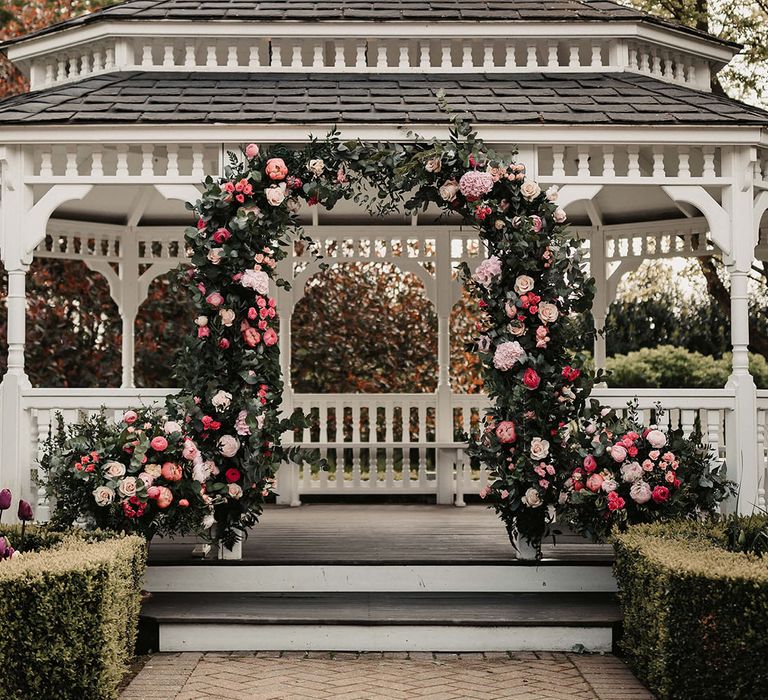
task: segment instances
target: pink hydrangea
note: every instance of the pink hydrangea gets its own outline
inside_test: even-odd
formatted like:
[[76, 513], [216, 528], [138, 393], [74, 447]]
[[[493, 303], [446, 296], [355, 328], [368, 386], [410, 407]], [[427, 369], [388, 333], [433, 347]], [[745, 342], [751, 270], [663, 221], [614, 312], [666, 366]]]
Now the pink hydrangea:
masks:
[[492, 190], [494, 183], [493, 177], [490, 173], [477, 171], [469, 171], [462, 176], [459, 182], [459, 186], [462, 193], [468, 201], [475, 201], [481, 198]]
[[505, 371], [511, 369], [514, 365], [522, 360], [525, 356], [525, 352], [520, 343], [516, 341], [501, 343], [496, 349], [493, 362], [495, 367], [500, 370]]
[[472, 278], [482, 286], [487, 288], [497, 279], [501, 276], [502, 271], [502, 267], [500, 259], [494, 255], [480, 262]]

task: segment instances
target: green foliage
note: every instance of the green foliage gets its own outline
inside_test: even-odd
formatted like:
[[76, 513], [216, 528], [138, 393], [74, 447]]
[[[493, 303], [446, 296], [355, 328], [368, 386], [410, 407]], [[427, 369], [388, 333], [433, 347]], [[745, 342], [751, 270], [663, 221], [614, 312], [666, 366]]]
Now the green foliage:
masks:
[[[679, 347], [667, 346], [645, 348], [623, 355], [618, 355], [607, 358], [606, 367], [608, 373], [607, 382], [610, 387], [625, 388], [723, 388], [731, 372], [731, 357], [730, 352], [718, 359]], [[750, 358], [750, 370], [759, 388], [768, 388], [768, 361], [761, 355], [751, 353]]]
[[768, 562], [765, 558], [727, 550], [723, 523], [682, 522], [638, 526], [614, 537], [616, 560], [614, 568], [624, 615], [624, 632], [622, 647], [633, 670], [661, 700], [721, 700], [725, 698], [756, 700], [768, 697], [768, 636], [764, 633], [768, 622]]
[[111, 700], [117, 697], [117, 689], [134, 649], [146, 552], [143, 540], [137, 537], [112, 538], [94, 542], [79, 536], [34, 533], [40, 545], [60, 543], [54, 548], [26, 553], [11, 560], [0, 563], [0, 618], [3, 628], [0, 638], [0, 666], [3, 670], [0, 685], [0, 700], [23, 700], [55, 698], [59, 700]]

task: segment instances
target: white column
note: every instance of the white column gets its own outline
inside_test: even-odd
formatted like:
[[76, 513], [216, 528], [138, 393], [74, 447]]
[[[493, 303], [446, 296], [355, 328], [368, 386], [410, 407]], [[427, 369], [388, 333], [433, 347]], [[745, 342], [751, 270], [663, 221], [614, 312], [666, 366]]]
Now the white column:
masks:
[[[450, 382], [450, 318], [453, 305], [453, 286], [451, 260], [451, 246], [450, 233], [438, 234], [436, 241], [436, 286], [435, 303], [438, 319], [438, 383], [436, 393], [436, 438], [438, 442], [453, 442], [453, 416], [452, 393]], [[436, 455], [437, 463], [437, 504], [452, 504], [455, 489], [454, 476], [455, 466], [453, 456], [455, 451], [438, 450]]]
[[595, 280], [595, 295], [592, 310], [596, 333], [594, 341], [594, 364], [596, 370], [605, 369], [606, 359], [606, 344], [605, 325], [609, 303], [606, 255], [604, 232], [602, 226], [593, 226], [590, 238], [590, 263], [591, 273]]
[[755, 383], [749, 372], [749, 299], [748, 295], [749, 275], [754, 256], [753, 190], [751, 178], [752, 168], [747, 167], [750, 159], [750, 149], [733, 149], [724, 155], [723, 170], [736, 181], [723, 192], [723, 206], [729, 216], [731, 253], [724, 257], [730, 278], [731, 313], [731, 340], [733, 352], [732, 371], [725, 388], [734, 391], [735, 409], [730, 415], [726, 430], [728, 475], [739, 484], [738, 511], [744, 513], [752, 513], [758, 503], [759, 473], [757, 442], [757, 408]]
[[119, 287], [116, 300], [118, 304], [122, 325], [122, 350], [121, 354], [122, 368], [122, 388], [133, 388], [135, 384], [135, 325], [140, 303], [138, 242], [136, 229], [132, 227], [126, 227], [122, 241], [122, 259], [119, 266]]
[[[29, 212], [33, 206], [32, 190], [24, 184], [24, 176], [31, 171], [31, 161], [28, 154], [20, 146], [0, 150], [0, 251], [8, 277], [7, 318], [8, 369], [0, 384], [0, 488], [10, 488], [16, 501], [22, 497], [36, 505], [35, 490], [32, 486], [31, 471], [32, 466], [30, 417], [23, 409], [23, 393], [31, 387], [25, 369], [26, 299], [26, 275], [32, 258], [27, 252], [29, 241], [38, 239], [40, 233], [29, 219]], [[5, 519], [12, 522], [15, 517], [15, 507]]]

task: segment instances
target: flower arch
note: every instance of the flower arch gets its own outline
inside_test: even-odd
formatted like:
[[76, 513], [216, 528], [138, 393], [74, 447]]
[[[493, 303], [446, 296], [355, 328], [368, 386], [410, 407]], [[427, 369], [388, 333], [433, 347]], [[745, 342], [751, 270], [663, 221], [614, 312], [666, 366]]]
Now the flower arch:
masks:
[[546, 192], [526, 177], [525, 165], [503, 161], [482, 142], [467, 122], [454, 117], [448, 138], [394, 143], [342, 142], [336, 132], [296, 150], [283, 146], [246, 146], [243, 159], [233, 155], [221, 178], [207, 177], [202, 197], [190, 206], [198, 221], [185, 232], [193, 264], [182, 276], [198, 312], [195, 329], [177, 360], [177, 378], [186, 389], [168, 401], [170, 408], [198, 449], [194, 478], [199, 485], [187, 495], [207, 513], [206, 524], [217, 522], [219, 535], [229, 547], [260, 515], [280, 463], [285, 460], [315, 461], [318, 455], [281, 445], [280, 435], [303, 422], [302, 415], [280, 416], [282, 388], [278, 341], [278, 311], [272, 292], [290, 283], [276, 275], [277, 266], [294, 238], [305, 238], [297, 216], [302, 205], [332, 207], [341, 199], [352, 199], [372, 213], [381, 215], [400, 206], [412, 211], [434, 205], [461, 216], [466, 224], [476, 227], [489, 256], [472, 274], [464, 267], [462, 277], [483, 308], [476, 347], [483, 364], [486, 391], [493, 403], [483, 435], [469, 447], [471, 458], [486, 465], [493, 477], [484, 496], [510, 528], [536, 545], [546, 531], [548, 506], [557, 506], [573, 461], [568, 435], [591, 390], [593, 378], [583, 370], [585, 357], [569, 352], [569, 315], [590, 310], [594, 290], [582, 263], [580, 242], [568, 232], [555, 187]]

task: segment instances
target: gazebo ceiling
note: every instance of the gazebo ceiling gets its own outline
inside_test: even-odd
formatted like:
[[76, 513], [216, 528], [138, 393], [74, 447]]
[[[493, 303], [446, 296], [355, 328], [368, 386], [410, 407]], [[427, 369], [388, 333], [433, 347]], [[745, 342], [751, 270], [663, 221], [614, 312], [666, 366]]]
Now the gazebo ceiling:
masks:
[[132, 72], [96, 76], [74, 83], [23, 95], [0, 103], [0, 125], [69, 124], [217, 124], [284, 123], [288, 124], [339, 123], [445, 123], [447, 116], [437, 108], [441, 94], [453, 110], [467, 114], [477, 123], [592, 125], [766, 125], [768, 112], [723, 97], [632, 73], [526, 74], [322, 74], [249, 74], [166, 72]]

